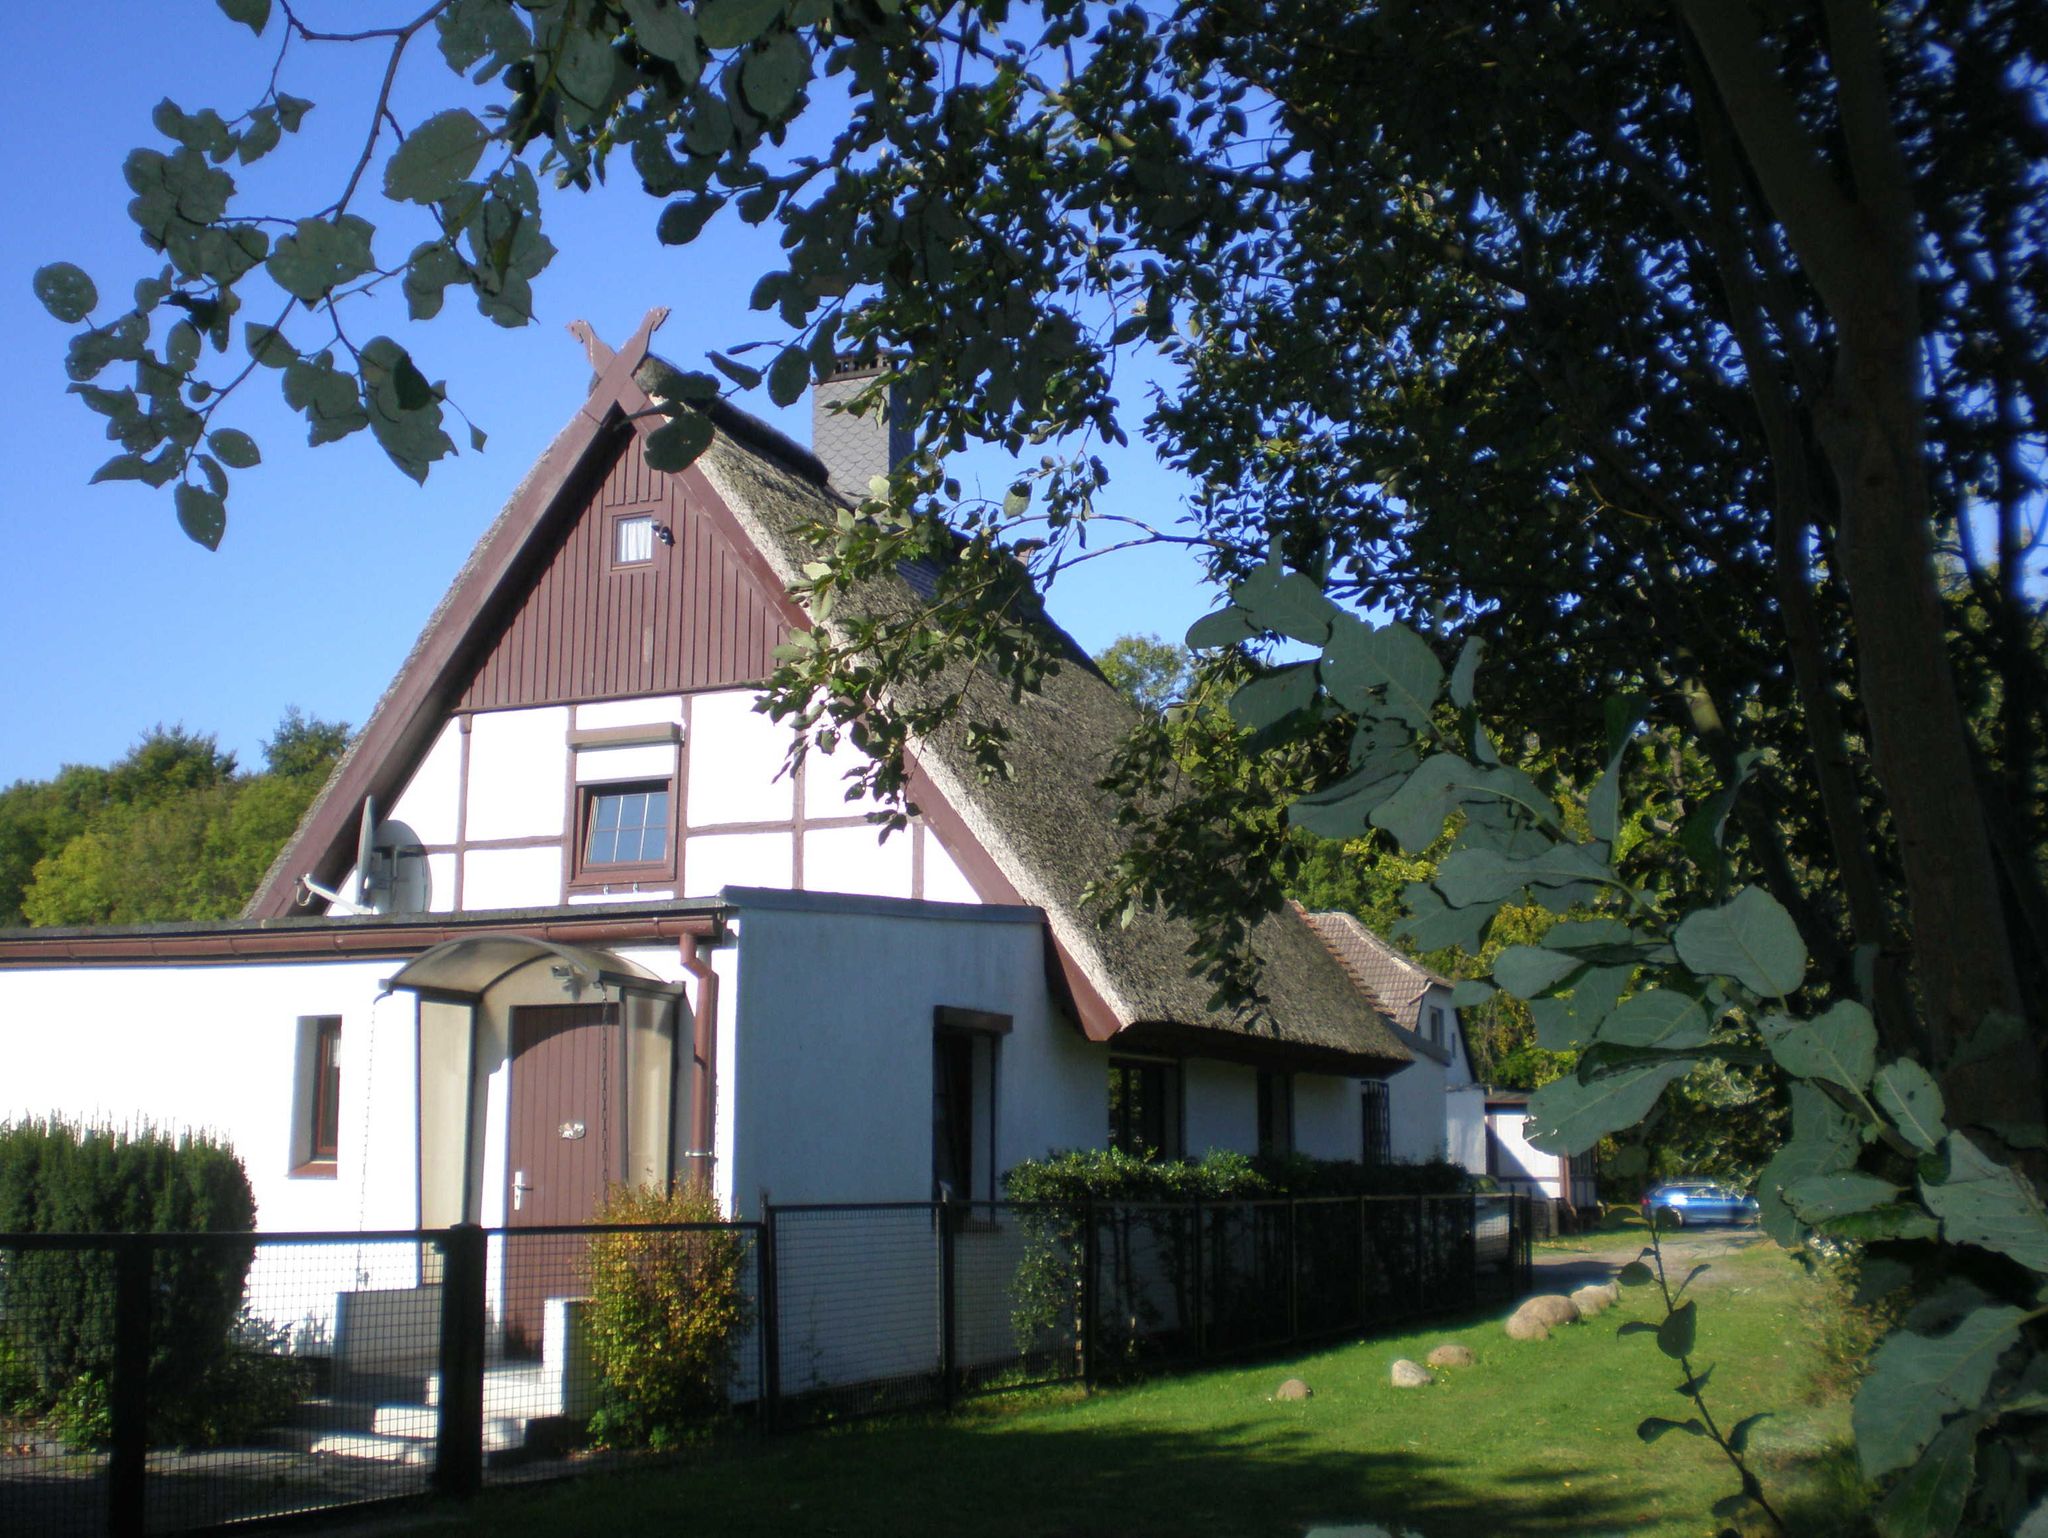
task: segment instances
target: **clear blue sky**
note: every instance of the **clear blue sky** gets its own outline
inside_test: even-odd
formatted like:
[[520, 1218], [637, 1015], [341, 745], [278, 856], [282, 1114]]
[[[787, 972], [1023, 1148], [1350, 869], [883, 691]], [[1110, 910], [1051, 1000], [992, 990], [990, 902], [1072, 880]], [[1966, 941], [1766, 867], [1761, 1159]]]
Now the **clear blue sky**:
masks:
[[[511, 332], [483, 320], [453, 292], [441, 318], [407, 332], [402, 313], [366, 308], [350, 328], [358, 343], [381, 328], [401, 337], [491, 440], [481, 456], [465, 450], [417, 487], [388, 463], [366, 434], [314, 451], [266, 378], [232, 417], [261, 441], [265, 464], [237, 476], [227, 537], [216, 554], [189, 542], [176, 527], [169, 498], [132, 484], [87, 486], [89, 475], [112, 451], [100, 420], [64, 394], [67, 327], [49, 318], [29, 290], [34, 269], [58, 258], [85, 266], [102, 290], [101, 319], [118, 313], [134, 280], [157, 269], [128, 218], [120, 165], [129, 148], [158, 142], [148, 118], [162, 96], [235, 115], [261, 95], [277, 32], [258, 42], [206, 0], [75, 0], [65, 7], [0, 6], [0, 55], [10, 60], [9, 139], [19, 155], [11, 217], [0, 225], [0, 317], [11, 365], [0, 375], [0, 415], [10, 475], [0, 498], [0, 544], [9, 568], [0, 615], [0, 782], [48, 776], [66, 762], [109, 762], [158, 721], [214, 733], [251, 766], [287, 705], [361, 725], [474, 542], [536, 455], [581, 400], [589, 370], [565, 323], [581, 316], [616, 343], [657, 303], [674, 311], [658, 345], [674, 360], [776, 333], [744, 303], [772, 248], [772, 235], [733, 224], [685, 251], [661, 247], [651, 233], [658, 207], [628, 174], [607, 191], [555, 198], [548, 231], [561, 252], [537, 287], [537, 323]], [[299, 142], [238, 176], [263, 213], [309, 213], [333, 198], [361, 141], [370, 85], [383, 60], [368, 49], [299, 51], [283, 87], [316, 103]], [[1126, 631], [1178, 634], [1211, 604], [1185, 555], [1149, 551], [1090, 563], [1060, 578], [1052, 611], [1092, 651]], [[1170, 522], [1186, 489], [1141, 448], [1115, 456], [1111, 509]], [[407, 61], [399, 96], [402, 119], [413, 122], [457, 87], [429, 46]], [[360, 26], [415, 11], [411, 0], [305, 0], [300, 9], [315, 21]], [[419, 237], [380, 198], [358, 206], [380, 225], [379, 257], [390, 263]], [[762, 395], [741, 402], [808, 442], [807, 412], [778, 412]], [[999, 460], [976, 457], [956, 470], [999, 492], [1007, 477]]]

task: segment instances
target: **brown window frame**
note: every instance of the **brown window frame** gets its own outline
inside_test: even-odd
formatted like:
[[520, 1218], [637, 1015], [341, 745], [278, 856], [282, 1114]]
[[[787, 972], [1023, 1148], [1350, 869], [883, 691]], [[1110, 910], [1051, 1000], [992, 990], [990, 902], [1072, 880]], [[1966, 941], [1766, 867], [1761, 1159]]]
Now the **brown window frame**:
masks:
[[290, 1172], [293, 1176], [332, 1178], [337, 1174], [341, 1103], [341, 1066], [339, 1050], [343, 1027], [341, 1015], [302, 1017], [300, 1025], [298, 1076], [293, 1134], [294, 1161]]
[[[579, 782], [574, 786], [575, 808], [570, 882], [573, 889], [589, 890], [613, 885], [652, 882], [672, 883], [675, 879], [679, 835], [676, 804], [676, 777], [672, 776], [632, 780]], [[658, 859], [629, 862], [593, 862], [588, 858], [593, 819], [602, 797], [658, 793], [666, 797], [667, 817], [663, 855]]]
[[[1168, 1059], [1113, 1055], [1109, 1061], [1108, 1128], [1109, 1146], [1133, 1155], [1173, 1161], [1185, 1155], [1183, 1074], [1179, 1062]], [[1155, 1123], [1158, 1136], [1155, 1142], [1145, 1135], [1153, 1129], [1140, 1124], [1147, 1121]], [[1134, 1082], [1139, 1093], [1131, 1093]]]
[[[609, 531], [608, 566], [610, 570], [622, 572], [640, 572], [653, 568], [656, 562], [656, 550], [661, 543], [661, 527], [659, 514], [645, 509], [618, 513], [610, 520]], [[638, 560], [623, 560], [619, 554], [621, 528], [627, 521], [644, 519], [649, 524], [649, 555]]]

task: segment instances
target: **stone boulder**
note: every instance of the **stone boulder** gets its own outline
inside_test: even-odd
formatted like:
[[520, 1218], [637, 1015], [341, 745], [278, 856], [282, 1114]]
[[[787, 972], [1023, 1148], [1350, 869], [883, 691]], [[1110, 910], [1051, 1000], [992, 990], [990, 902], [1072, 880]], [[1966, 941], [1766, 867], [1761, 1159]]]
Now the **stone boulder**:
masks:
[[1393, 1363], [1390, 1370], [1390, 1381], [1395, 1388], [1413, 1388], [1431, 1386], [1435, 1380], [1429, 1371], [1410, 1360], [1400, 1359]]
[[1476, 1356], [1470, 1348], [1461, 1344], [1445, 1343], [1437, 1346], [1428, 1353], [1426, 1360], [1428, 1366], [1434, 1368], [1464, 1368], [1476, 1365]]
[[1274, 1398], [1280, 1401], [1306, 1401], [1312, 1398], [1313, 1390], [1300, 1378], [1290, 1378], [1282, 1383], [1276, 1391]]
[[1516, 1313], [1527, 1316], [1550, 1328], [1578, 1322], [1582, 1313], [1570, 1297], [1560, 1294], [1547, 1294], [1529, 1297], [1517, 1308]]
[[1509, 1317], [1505, 1324], [1505, 1332], [1510, 1339], [1521, 1341], [1540, 1341], [1549, 1339], [1550, 1329], [1533, 1316], [1518, 1312]]
[[1618, 1302], [1618, 1287], [1611, 1283], [1589, 1285], [1576, 1290], [1569, 1295], [1569, 1301], [1578, 1308], [1582, 1318], [1596, 1317]]

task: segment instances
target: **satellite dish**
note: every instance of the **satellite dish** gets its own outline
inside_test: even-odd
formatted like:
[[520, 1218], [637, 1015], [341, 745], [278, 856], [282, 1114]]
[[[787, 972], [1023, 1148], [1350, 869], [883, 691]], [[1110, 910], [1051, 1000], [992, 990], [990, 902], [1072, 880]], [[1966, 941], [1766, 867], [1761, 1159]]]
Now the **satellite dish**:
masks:
[[376, 818], [373, 798], [365, 797], [360, 822], [356, 861], [357, 875], [355, 901], [358, 907], [368, 910], [374, 908], [375, 883], [372, 872], [372, 862], [376, 855], [375, 844]]

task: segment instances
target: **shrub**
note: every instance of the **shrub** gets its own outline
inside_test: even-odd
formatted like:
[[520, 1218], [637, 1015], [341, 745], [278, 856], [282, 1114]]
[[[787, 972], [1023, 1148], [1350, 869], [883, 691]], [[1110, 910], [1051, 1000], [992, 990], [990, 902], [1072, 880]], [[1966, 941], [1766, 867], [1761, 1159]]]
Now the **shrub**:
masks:
[[[227, 1147], [205, 1136], [89, 1129], [47, 1120], [0, 1125], [0, 1231], [116, 1233], [206, 1231], [248, 1232], [254, 1226], [254, 1200], [240, 1162]], [[104, 1441], [115, 1337], [115, 1264], [107, 1250], [17, 1252], [0, 1271], [0, 1308], [11, 1343], [5, 1377], [20, 1414], [49, 1414], [56, 1429], [75, 1441]], [[152, 1437], [168, 1440], [199, 1438], [219, 1418], [218, 1375], [232, 1348], [253, 1242], [161, 1248], [152, 1258], [148, 1392]]]
[[601, 1224], [649, 1226], [649, 1231], [594, 1235], [587, 1256], [591, 1297], [589, 1341], [602, 1384], [602, 1401], [591, 1425], [594, 1438], [609, 1445], [670, 1445], [692, 1425], [726, 1408], [740, 1340], [753, 1321], [753, 1303], [744, 1285], [748, 1246], [740, 1232], [724, 1227], [677, 1232], [652, 1225], [723, 1223], [715, 1198], [693, 1191], [615, 1187], [595, 1220]]
[[[1012, 1324], [1020, 1353], [1031, 1359], [1074, 1348], [1082, 1310], [1084, 1213], [1090, 1200], [1102, 1206], [1095, 1219], [1100, 1261], [1095, 1339], [1098, 1369], [1134, 1363], [1151, 1346], [1165, 1346], [1192, 1326], [1193, 1202], [1266, 1201], [1275, 1205], [1236, 1214], [1216, 1213], [1205, 1225], [1204, 1319], [1211, 1340], [1270, 1338], [1278, 1327], [1268, 1316], [1286, 1308], [1288, 1257], [1294, 1256], [1304, 1324], [1341, 1315], [1359, 1295], [1360, 1212], [1308, 1208], [1290, 1242], [1283, 1200], [1291, 1198], [1454, 1194], [1470, 1189], [1467, 1173], [1451, 1163], [1369, 1165], [1292, 1155], [1259, 1159], [1216, 1150], [1197, 1161], [1148, 1159], [1113, 1149], [1085, 1149], [1018, 1164], [1004, 1178], [1009, 1200], [1028, 1205], [1017, 1216], [1027, 1239], [1016, 1278]], [[1401, 1228], [1412, 1265], [1437, 1275], [1457, 1265], [1470, 1234], [1461, 1212], [1444, 1210], [1416, 1245]]]

